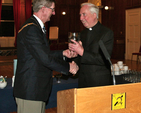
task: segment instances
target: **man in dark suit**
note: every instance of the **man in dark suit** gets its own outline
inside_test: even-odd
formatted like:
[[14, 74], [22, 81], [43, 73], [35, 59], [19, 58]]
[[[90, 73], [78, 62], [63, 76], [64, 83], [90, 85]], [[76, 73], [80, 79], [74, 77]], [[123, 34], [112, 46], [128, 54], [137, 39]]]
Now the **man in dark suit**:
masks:
[[113, 47], [113, 43], [114, 39], [113, 36], [113, 32], [109, 29], [104, 26], [98, 21], [99, 9], [98, 7], [93, 4], [89, 3], [83, 3], [82, 5], [81, 3], [80, 15], [80, 19], [83, 24], [86, 28], [80, 34], [80, 42], [77, 42], [73, 40], [71, 41], [75, 43], [76, 44], [70, 43], [69, 44], [69, 49], [78, 53], [80, 55], [74, 60], [79, 66], [79, 70], [77, 74], [78, 74], [79, 78], [78, 84], [80, 88], [85, 87], [90, 87], [99, 86], [110, 85], [112, 84], [112, 80], [110, 64], [109, 63], [105, 58], [101, 50], [99, 45], [99, 41], [102, 40], [109, 54], [111, 55]]
[[34, 13], [32, 17], [27, 20], [19, 31], [17, 39], [17, 68], [15, 77], [14, 90], [14, 95], [16, 99], [17, 105], [17, 109], [18, 113], [45, 113], [45, 102], [48, 100], [49, 96], [52, 86], [53, 81], [52, 78], [52, 70], [54, 70], [67, 75], [69, 72], [73, 74], [77, 73], [78, 67], [74, 62], [70, 63], [66, 62], [63, 60], [63, 56], [69, 57], [73, 57], [77, 55], [73, 52], [69, 50], [61, 51], [55, 51], [57, 52], [50, 51], [48, 40], [47, 40], [45, 32], [43, 28], [45, 22], [50, 21], [50, 19], [51, 15], [55, 15], [55, 1], [53, 0], [34, 0], [33, 5], [33, 9]]

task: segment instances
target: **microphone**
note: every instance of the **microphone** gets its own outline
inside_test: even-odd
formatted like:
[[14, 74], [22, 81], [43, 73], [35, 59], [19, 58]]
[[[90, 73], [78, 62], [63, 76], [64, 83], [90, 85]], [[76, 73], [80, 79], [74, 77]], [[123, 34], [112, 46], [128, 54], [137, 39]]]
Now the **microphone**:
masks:
[[112, 68], [113, 74], [113, 84], [116, 85], [115, 74], [114, 69], [112, 63], [110, 59], [110, 56], [102, 40], [100, 40], [99, 43], [101, 49], [105, 57], [109, 62]]

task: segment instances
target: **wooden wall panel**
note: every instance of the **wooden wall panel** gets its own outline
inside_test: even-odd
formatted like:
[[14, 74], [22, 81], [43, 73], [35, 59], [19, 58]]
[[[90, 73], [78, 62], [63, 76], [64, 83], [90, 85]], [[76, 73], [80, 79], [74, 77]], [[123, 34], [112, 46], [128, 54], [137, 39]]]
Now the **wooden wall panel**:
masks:
[[[69, 28], [69, 8], [66, 6], [60, 6], [59, 19], [59, 24], [58, 22], [59, 28], [60, 33], [59, 31], [60, 35], [60, 38], [59, 36], [60, 40], [62, 39], [65, 39], [66, 42], [68, 40], [66, 40], [68, 35], [67, 35]], [[64, 15], [60, 14], [64, 11], [66, 11], [66, 15]]]
[[[56, 13], [55, 15], [51, 17], [51, 19], [49, 23], [49, 26], [58, 26], [59, 28], [59, 41], [60, 43], [65, 42], [69, 41], [68, 40], [68, 32], [79, 32], [83, 30], [84, 28], [80, 20], [79, 12], [80, 8], [80, 4], [84, 2], [87, 2], [87, 0], [56, 0], [55, 13]], [[64, 11], [66, 12], [66, 15], [64, 15], [60, 14]]]
[[133, 5], [134, 6], [140, 6], [141, 4], [141, 0], [134, 0], [132, 1]]
[[[74, 16], [76, 16], [75, 12], [76, 14], [76, 10], [75, 6], [70, 6], [69, 9], [69, 16], [70, 14], [69, 19], [69, 24], [68, 28], [69, 26], [69, 31], [72, 32], [76, 31], [75, 30], [76, 17]], [[71, 17], [71, 15], [72, 15], [72, 16]]]
[[126, 1], [120, 0], [102, 0], [102, 5], [105, 6], [109, 6], [114, 8], [110, 10], [106, 10], [102, 9], [102, 24], [106, 26], [112, 30], [113, 30], [114, 34], [114, 45], [112, 57], [114, 59], [124, 59], [125, 51], [125, 11], [127, 3], [127, 1], [125, 0]]
[[132, 0], [126, 0], [126, 8], [128, 8], [132, 7]]

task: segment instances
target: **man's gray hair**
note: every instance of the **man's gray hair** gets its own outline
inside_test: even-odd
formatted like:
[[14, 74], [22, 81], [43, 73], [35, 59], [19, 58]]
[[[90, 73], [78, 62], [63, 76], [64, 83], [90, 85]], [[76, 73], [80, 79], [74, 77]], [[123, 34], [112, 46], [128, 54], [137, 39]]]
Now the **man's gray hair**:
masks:
[[51, 7], [52, 3], [54, 2], [55, 4], [55, 0], [34, 0], [33, 3], [33, 12], [37, 12], [44, 6]]
[[95, 13], [96, 13], [97, 17], [98, 20], [99, 16], [99, 7], [91, 3], [82, 3], [81, 6], [82, 7], [86, 5], [89, 6], [89, 9], [92, 14]]

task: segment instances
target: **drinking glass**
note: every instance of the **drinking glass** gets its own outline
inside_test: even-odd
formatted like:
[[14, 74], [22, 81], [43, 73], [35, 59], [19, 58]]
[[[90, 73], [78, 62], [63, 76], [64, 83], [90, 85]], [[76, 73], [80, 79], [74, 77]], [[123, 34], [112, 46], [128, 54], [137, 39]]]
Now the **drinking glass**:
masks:
[[60, 77], [61, 79], [62, 74], [58, 74], [56, 75], [55, 75], [57, 82], [57, 83], [61, 83]]
[[68, 42], [70, 43], [74, 43], [70, 41], [72, 40], [70, 39], [76, 40], [74, 41], [79, 41], [80, 40], [79, 33], [77, 32], [69, 32], [68, 35]]

